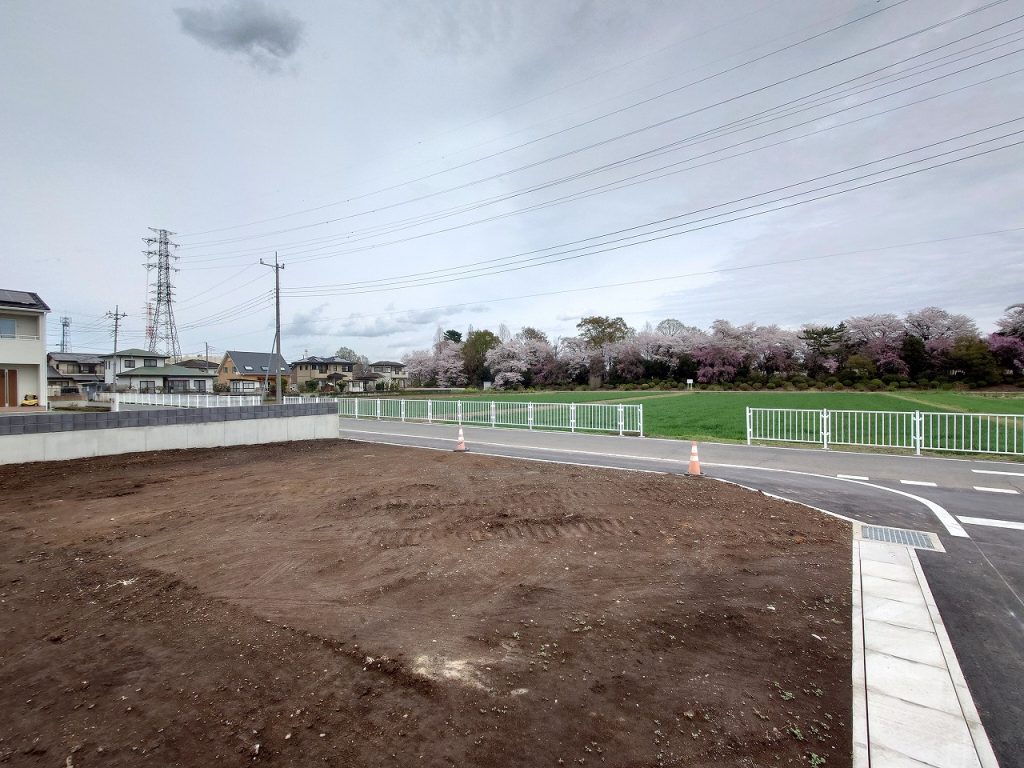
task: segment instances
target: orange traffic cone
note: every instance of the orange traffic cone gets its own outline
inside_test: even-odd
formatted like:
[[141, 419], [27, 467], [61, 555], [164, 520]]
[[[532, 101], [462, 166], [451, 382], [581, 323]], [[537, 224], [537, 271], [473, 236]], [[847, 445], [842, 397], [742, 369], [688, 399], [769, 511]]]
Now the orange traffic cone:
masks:
[[463, 429], [460, 425], [458, 433], [458, 441], [457, 445], [454, 449], [455, 452], [467, 452], [468, 450], [466, 446], [464, 436]]
[[689, 463], [688, 474], [697, 476], [701, 475], [700, 463], [699, 462], [697, 442], [693, 440], [692, 444]]

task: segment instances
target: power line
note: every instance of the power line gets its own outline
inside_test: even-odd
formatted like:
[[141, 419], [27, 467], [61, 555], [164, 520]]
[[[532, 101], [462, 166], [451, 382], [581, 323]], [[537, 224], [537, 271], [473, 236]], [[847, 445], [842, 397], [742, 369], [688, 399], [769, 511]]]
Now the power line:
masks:
[[[467, 271], [479, 272], [483, 270], [491, 270], [480, 274], [473, 274], [466, 277], [445, 278], [410, 285], [400, 279], [391, 285], [356, 289], [360, 284], [339, 284], [291, 288], [288, 295], [300, 295], [303, 291], [328, 289], [339, 289], [331, 293], [363, 293], [434, 284], [478, 277], [521, 269], [528, 266], [540, 266], [550, 263], [553, 256], [559, 256], [586, 249], [558, 250], [645, 229], [681, 219], [687, 218], [716, 209], [734, 205], [779, 192], [811, 184], [821, 180], [845, 174], [855, 170], [891, 160], [1007, 125], [1024, 120], [1023, 116], [1005, 122], [961, 134], [936, 142], [916, 147], [832, 172], [738, 198], [637, 225], [581, 239], [503, 257], [504, 261], [532, 255], [525, 262], [543, 261], [543, 264], [520, 263], [514, 267], [503, 264], [471, 268]], [[715, 218], [809, 194], [892, 171], [904, 167], [924, 162], [957, 152], [961, 152], [972, 147], [1010, 137], [1024, 132], [1020, 130], [985, 140], [977, 144], [960, 147], [893, 167], [886, 168], [858, 177], [843, 180], [814, 189], [806, 190], [725, 213], [720, 213], [707, 218]], [[698, 218], [697, 222], [687, 222], [672, 227], [688, 226], [703, 220]], [[651, 233], [642, 233], [631, 237], [640, 237]], [[545, 250], [558, 252], [544, 255]], [[924, 168], [913, 173], [921, 172], [932, 168]]]
[[[1014, 18], [926, 51], [866, 73], [861, 74], [847, 80], [770, 107], [742, 118], [725, 123], [716, 127], [628, 157], [581, 171], [553, 180], [536, 184], [529, 187], [478, 201], [468, 203], [434, 213], [424, 214], [389, 224], [387, 223], [366, 228], [363, 232], [374, 233], [365, 237], [358, 237], [360, 230], [282, 245], [279, 247], [286, 247], [300, 244], [340, 240], [354, 242], [387, 233], [381, 230], [399, 231], [410, 227], [404, 225], [417, 225], [476, 209], [485, 205], [500, 202], [562, 183], [581, 179], [601, 172], [655, 157], [662, 154], [743, 130], [757, 125], [756, 120], [761, 117], [761, 123], [766, 123], [805, 111], [832, 101], [840, 101], [845, 97], [842, 93], [834, 94], [818, 104], [813, 104], [798, 106], [788, 114], [771, 115], [771, 113], [806, 100], [877, 73], [971, 38], [1017, 20], [1024, 18], [1023, 14]], [[942, 80], [1019, 53], [1020, 49], [1009, 53], [994, 57], [935, 77], [925, 81], [872, 98], [825, 115], [817, 116], [817, 120], [862, 107], [867, 104], [897, 95]], [[948, 54], [935, 61], [922, 64], [912, 68], [927, 67], [923, 70], [904, 74], [898, 77], [890, 76], [879, 78], [883, 81], [888, 79], [888, 83], [882, 82], [879, 86], [861, 85], [862, 90], [869, 90], [922, 74], [927, 71], [943, 66], [948, 66], [950, 62], [943, 64], [937, 62], [952, 57], [970, 58], [986, 51], [981, 51], [970, 54], [966, 53], [972, 48]], [[229, 255], [221, 257], [196, 255], [186, 258], [197, 259], [205, 262], [237, 258]], [[434, 195], [461, 189], [468, 185], [460, 185], [440, 192], [422, 196], [415, 200], [421, 200]], [[809, 120], [764, 135], [768, 136], [813, 122]], [[1005, 73], [972, 85], [966, 87], [973, 87], [1013, 73]], [[245, 248], [234, 253], [241, 254], [257, 252], [262, 249]], [[486, 222], [512, 215], [516, 212], [484, 219], [480, 222]], [[426, 234], [444, 233], [467, 225], [460, 226], [440, 230]], [[400, 238], [380, 245], [395, 244], [408, 241]], [[308, 251], [322, 250], [332, 246], [324, 244]], [[764, 136], [740, 142], [740, 144], [755, 140]], [[1019, 33], [1019, 29], [1003, 38]], [[994, 41], [989, 41], [980, 45], [991, 45]], [[466, 183], [470, 186], [482, 180]], [[719, 152], [729, 148], [725, 147], [714, 151]], [[954, 89], [946, 93], [955, 92], [962, 89]], [[829, 126], [829, 130], [841, 126]], [[342, 251], [341, 253], [358, 252], [356, 251]], [[534, 208], [521, 209], [528, 212]], [[932, 96], [925, 100], [938, 97]], [[362, 214], [351, 214], [355, 216]]]
[[[339, 205], [425, 181], [437, 176], [477, 164], [592, 124], [706, 82], [822, 37], [889, 10], [909, 0], [897, 0], [897, 2], [866, 14], [744, 62], [629, 105], [503, 150], [394, 185], [382, 188], [332, 204]], [[986, 4], [886, 42], [729, 98], [619, 135], [499, 174], [477, 182], [491, 180], [598, 147], [693, 115], [769, 89], [905, 40], [1002, 4], [1009, 0], [993, 0]], [[356, 216], [387, 209], [408, 203], [404, 201], [348, 216], [256, 235], [193, 243], [182, 248], [188, 248], [242, 241], [320, 226]]]
[[[727, 267], [640, 279], [512, 296], [494, 297], [466, 302], [365, 314], [359, 313], [358, 319], [382, 317], [418, 312], [450, 310], [509, 301], [515, 301], [599, 290], [657, 283], [674, 280], [751, 270], [888, 251], [897, 249], [944, 243], [952, 241], [1020, 232], [1024, 232], [1024, 226], [997, 230], [862, 249], [788, 259], [781, 259], [731, 267]], [[321, 318], [332, 321], [343, 321], [354, 317], [343, 317]]]

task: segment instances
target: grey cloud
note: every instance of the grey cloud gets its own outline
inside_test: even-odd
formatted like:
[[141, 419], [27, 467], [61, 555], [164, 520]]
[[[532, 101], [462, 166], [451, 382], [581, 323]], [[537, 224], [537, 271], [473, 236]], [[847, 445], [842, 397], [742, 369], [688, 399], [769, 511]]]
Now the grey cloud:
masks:
[[182, 31], [207, 47], [225, 52], [245, 54], [252, 66], [267, 72], [279, 72], [283, 62], [295, 54], [302, 42], [303, 23], [284, 10], [268, 8], [261, 0], [236, 0], [236, 2], [216, 8], [175, 8]]
[[450, 322], [452, 317], [461, 313], [477, 313], [489, 311], [483, 305], [474, 305], [469, 307], [448, 307], [420, 310], [414, 310], [382, 316], [371, 317], [355, 314], [342, 318], [335, 328], [336, 332], [344, 336], [371, 338], [381, 337], [404, 332], [415, 331], [425, 338], [431, 335], [436, 324]]
[[286, 327], [287, 332], [293, 336], [326, 336], [333, 335], [335, 331], [327, 320], [323, 316], [323, 311], [326, 305], [322, 304], [310, 310], [297, 312], [290, 323]]

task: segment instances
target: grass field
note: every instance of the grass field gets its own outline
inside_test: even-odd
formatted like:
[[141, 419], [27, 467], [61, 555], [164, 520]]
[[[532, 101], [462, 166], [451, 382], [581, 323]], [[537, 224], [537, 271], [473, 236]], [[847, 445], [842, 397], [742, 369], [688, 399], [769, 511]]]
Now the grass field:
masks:
[[481, 399], [503, 401], [585, 403], [634, 403], [644, 405], [644, 433], [649, 436], [682, 437], [689, 439], [745, 440], [745, 411], [746, 407], [806, 409], [906, 411], [934, 411], [970, 413], [1024, 414], [1024, 395], [1012, 397], [997, 397], [955, 392], [909, 391], [877, 393], [843, 392], [663, 392], [659, 391], [619, 392], [608, 391], [512, 394], [491, 392], [447, 397], [454, 399]]

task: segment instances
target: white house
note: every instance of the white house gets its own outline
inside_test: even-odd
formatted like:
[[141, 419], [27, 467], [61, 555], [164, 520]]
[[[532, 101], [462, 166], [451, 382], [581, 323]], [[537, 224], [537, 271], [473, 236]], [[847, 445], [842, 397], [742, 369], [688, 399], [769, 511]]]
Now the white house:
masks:
[[101, 357], [105, 361], [104, 370], [105, 383], [109, 386], [116, 384], [117, 389], [128, 389], [143, 392], [188, 393], [204, 393], [212, 390], [212, 382], [216, 377], [215, 373], [167, 363], [168, 356], [140, 349], [128, 349]]
[[51, 310], [37, 294], [0, 288], [0, 407], [18, 406], [26, 394], [37, 394], [41, 406], [46, 407], [47, 389], [46, 333], [46, 314]]

